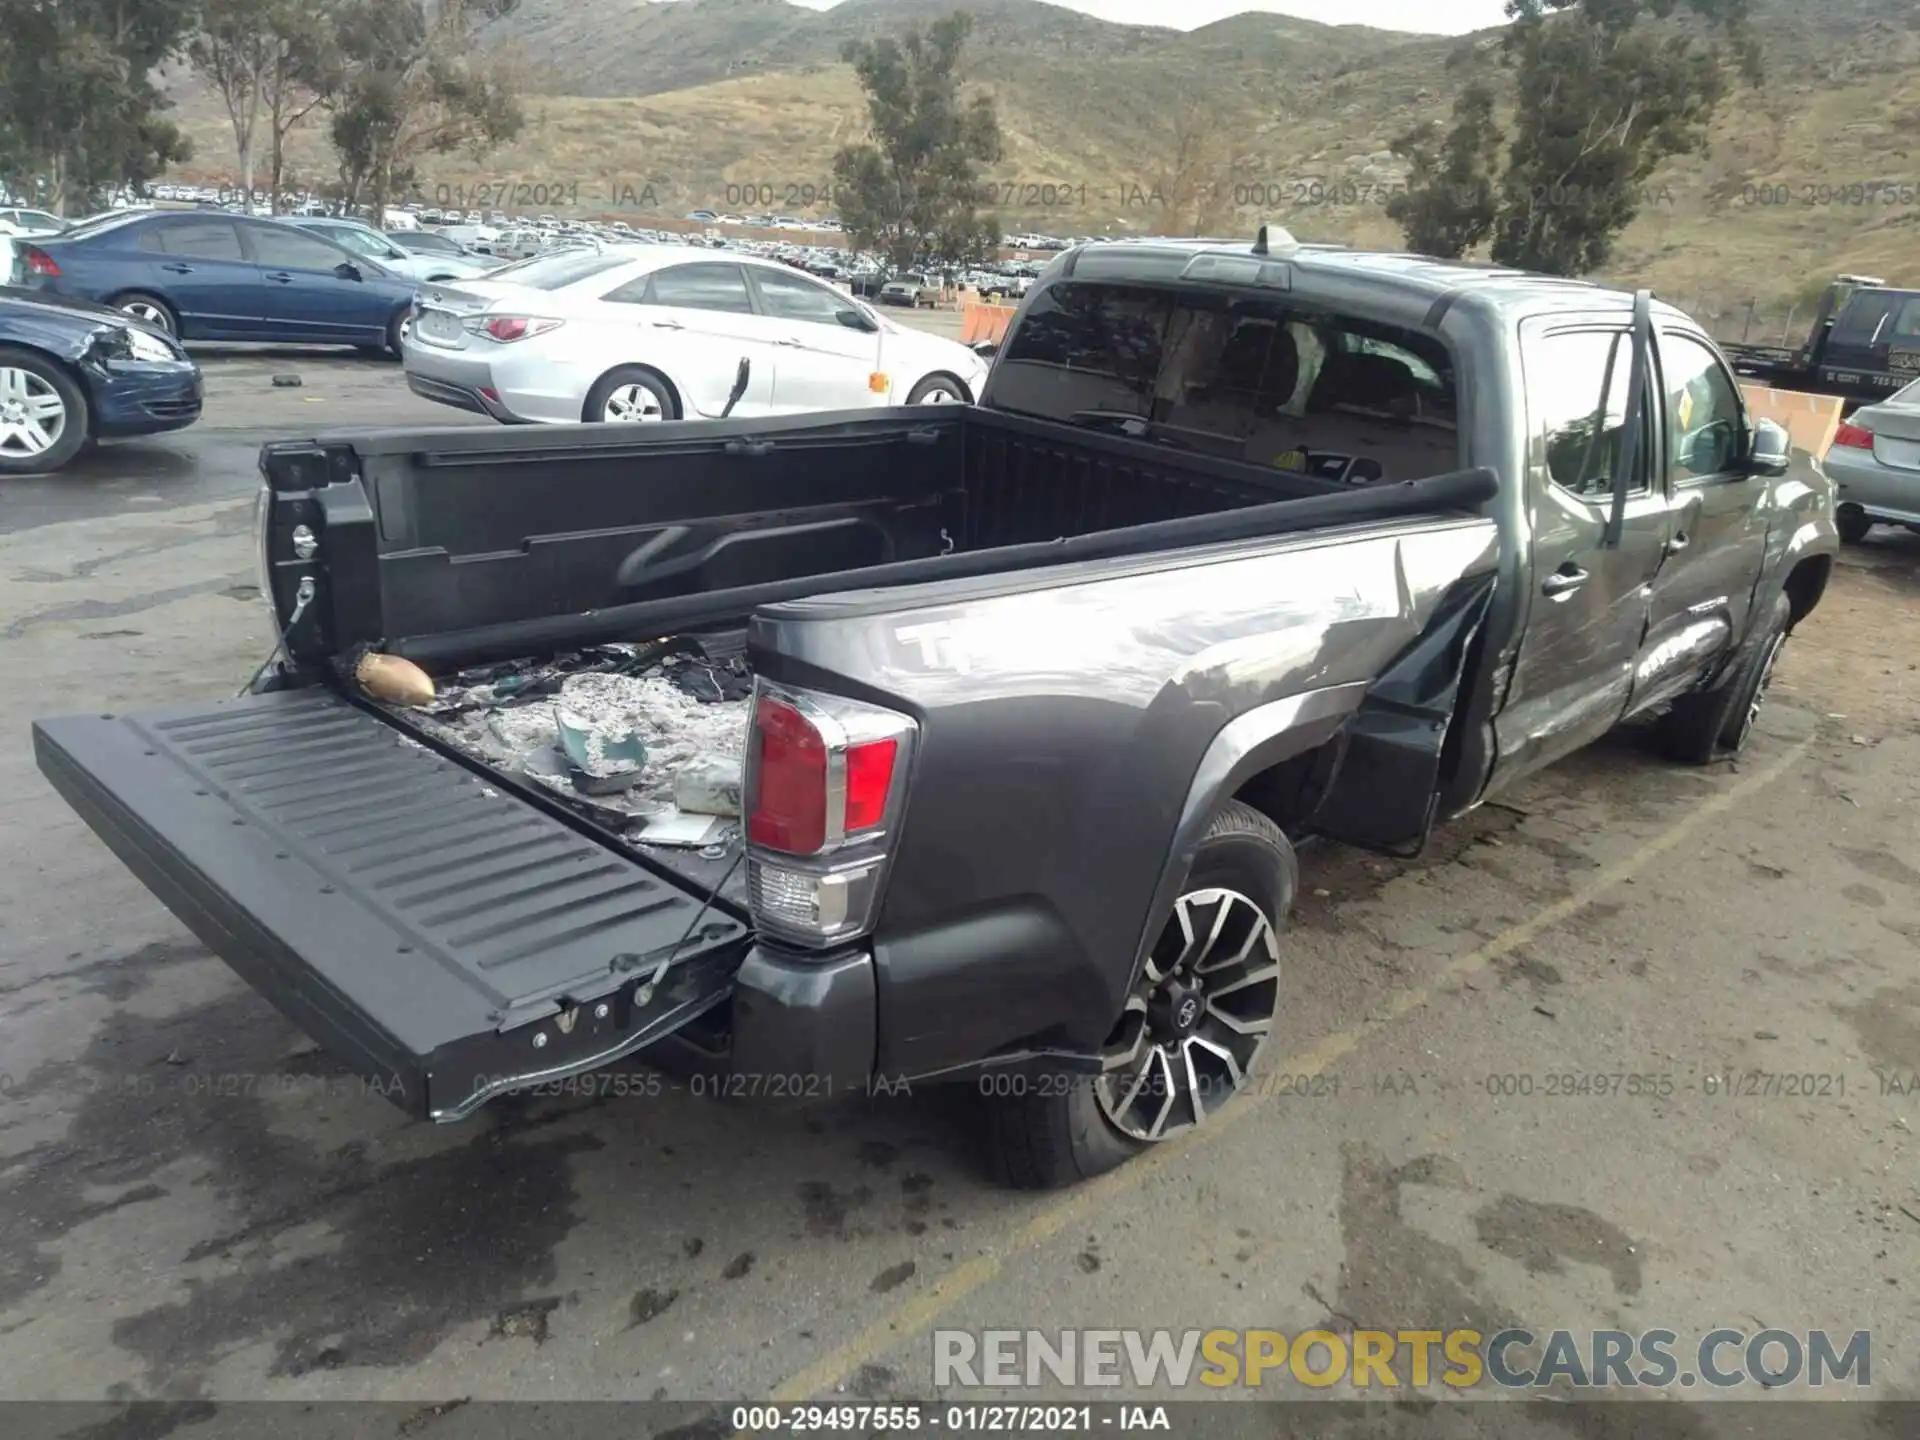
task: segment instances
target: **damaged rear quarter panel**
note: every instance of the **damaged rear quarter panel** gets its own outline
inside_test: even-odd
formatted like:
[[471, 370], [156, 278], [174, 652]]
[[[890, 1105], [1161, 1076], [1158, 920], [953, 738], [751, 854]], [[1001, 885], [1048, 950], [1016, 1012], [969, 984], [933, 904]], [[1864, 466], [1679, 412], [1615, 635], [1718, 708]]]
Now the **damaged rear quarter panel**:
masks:
[[1297, 723], [1318, 724], [1303, 746], [1326, 738], [1326, 715], [1357, 707], [1368, 683], [1417, 638], [1446, 594], [1462, 576], [1492, 572], [1500, 549], [1494, 521], [1467, 518], [1404, 522], [1192, 551], [1131, 565], [1089, 565], [976, 584], [963, 597], [911, 609], [875, 606], [872, 593], [773, 607], [755, 619], [755, 648], [762, 673], [853, 693], [915, 713], [923, 732], [876, 938], [883, 1071], [923, 1076], [1026, 1040], [1085, 1050], [1098, 1045], [1119, 1008], [1176, 847], [1176, 833], [1209, 747], [1231, 722], [1269, 706], [1283, 727], [1308, 692], [1323, 692]]

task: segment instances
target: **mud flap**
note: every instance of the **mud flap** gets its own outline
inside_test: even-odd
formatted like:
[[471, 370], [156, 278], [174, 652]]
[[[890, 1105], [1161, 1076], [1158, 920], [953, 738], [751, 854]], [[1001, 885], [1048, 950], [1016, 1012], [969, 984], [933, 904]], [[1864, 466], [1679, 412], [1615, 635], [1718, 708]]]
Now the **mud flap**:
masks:
[[1308, 824], [1313, 831], [1357, 847], [1409, 858], [1424, 848], [1435, 821], [1448, 742], [1459, 705], [1462, 680], [1483, 628], [1496, 579], [1490, 574], [1463, 583], [1448, 596], [1423, 634], [1376, 679], [1345, 731], [1339, 764]]
[[[137, 877], [214, 952], [325, 1048], [395, 1103], [420, 1118], [459, 1120], [498, 1093], [595, 1069], [660, 1040], [725, 1000], [750, 940], [748, 928], [612, 848], [400, 733], [377, 716], [326, 690], [305, 689], [141, 715], [67, 717], [34, 724], [35, 758], [56, 789]], [[669, 955], [673, 960], [656, 988], [646, 984]]]

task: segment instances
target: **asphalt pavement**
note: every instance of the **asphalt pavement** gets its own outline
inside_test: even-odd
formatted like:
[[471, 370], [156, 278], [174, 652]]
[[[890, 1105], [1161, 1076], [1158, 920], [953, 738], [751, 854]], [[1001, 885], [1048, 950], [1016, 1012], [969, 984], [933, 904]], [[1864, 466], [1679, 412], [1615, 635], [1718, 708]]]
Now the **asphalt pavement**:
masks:
[[[996, 1189], [981, 1164], [974, 1097], [964, 1092], [862, 1095], [799, 1111], [705, 1098], [690, 1081], [637, 1070], [612, 1093], [503, 1102], [460, 1127], [418, 1126], [356, 1084], [194, 941], [54, 796], [33, 765], [26, 727], [41, 714], [127, 710], [232, 693], [269, 648], [249, 531], [260, 441], [350, 426], [485, 423], [416, 400], [379, 361], [254, 352], [209, 359], [208, 418], [180, 436], [108, 448], [66, 476], [0, 485], [0, 858], [0, 1388], [10, 1398], [385, 1399], [425, 1408], [465, 1399], [931, 1398], [934, 1329], [1097, 1327], [1473, 1328], [1872, 1331], [1874, 1397], [1920, 1394], [1920, 824], [1920, 537], [1884, 533], [1844, 556], [1825, 605], [1791, 643], [1752, 752], [1738, 764], [1675, 770], [1626, 735], [1565, 762], [1444, 832], [1412, 862], [1311, 848], [1285, 948], [1285, 1018], [1259, 1084], [1198, 1135], [1077, 1190], [1035, 1197]], [[1632, 1433], [1674, 1437], [1731, 1434], [1690, 1405], [1661, 1407]]]

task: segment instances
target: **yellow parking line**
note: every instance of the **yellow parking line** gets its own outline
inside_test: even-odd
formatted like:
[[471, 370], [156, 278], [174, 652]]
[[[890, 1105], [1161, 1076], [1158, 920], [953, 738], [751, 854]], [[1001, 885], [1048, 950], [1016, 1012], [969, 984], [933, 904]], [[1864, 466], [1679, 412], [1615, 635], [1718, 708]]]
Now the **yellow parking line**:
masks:
[[[1032, 1250], [1097, 1209], [1105, 1210], [1120, 1196], [1138, 1188], [1168, 1164], [1259, 1111], [1258, 1102], [1229, 1107], [1209, 1123], [1174, 1140], [1158, 1144], [1113, 1172], [1059, 1194], [1002, 1237], [994, 1251], [963, 1263], [839, 1347], [777, 1386], [767, 1398], [777, 1404], [796, 1404], [828, 1392], [864, 1365], [902, 1345], [994, 1279], [1008, 1262]], [[1712, 796], [1628, 858], [1602, 868], [1586, 885], [1447, 964], [1433, 981], [1396, 993], [1378, 1012], [1350, 1028], [1326, 1036], [1286, 1064], [1289, 1075], [1317, 1075], [1356, 1049], [1371, 1032], [1430, 1004], [1454, 984], [1478, 972], [1572, 916], [1641, 871], [1706, 823], [1778, 779], [1801, 758], [1813, 741], [1801, 741], [1771, 765]]]

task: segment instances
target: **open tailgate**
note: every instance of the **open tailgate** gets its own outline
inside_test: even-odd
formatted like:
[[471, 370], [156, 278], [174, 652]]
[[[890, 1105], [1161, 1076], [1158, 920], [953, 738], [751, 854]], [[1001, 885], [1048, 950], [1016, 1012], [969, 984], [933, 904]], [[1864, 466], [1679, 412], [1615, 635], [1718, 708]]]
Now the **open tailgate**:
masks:
[[[492, 1095], [601, 1066], [670, 1034], [725, 998], [750, 936], [746, 927], [646, 867], [414, 740], [333, 692], [315, 688], [133, 715], [53, 718], [33, 725], [37, 762], [59, 792], [144, 884], [208, 946], [325, 1048], [413, 1115], [438, 1120], [462, 1119]], [[668, 954], [674, 963], [651, 995], [638, 994]]]

